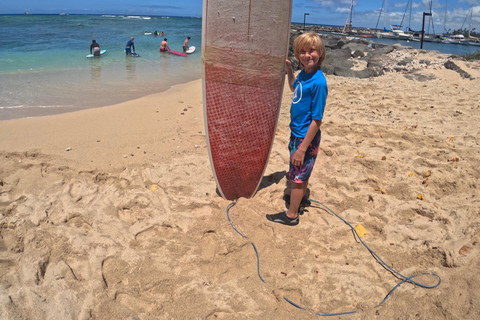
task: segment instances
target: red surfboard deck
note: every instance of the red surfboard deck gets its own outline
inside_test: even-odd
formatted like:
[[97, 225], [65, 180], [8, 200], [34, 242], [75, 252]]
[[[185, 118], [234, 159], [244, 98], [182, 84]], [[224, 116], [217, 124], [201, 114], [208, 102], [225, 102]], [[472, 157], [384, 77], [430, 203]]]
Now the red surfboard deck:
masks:
[[170, 50], [169, 50], [165, 52], [181, 56], [187, 56], [187, 55], [186, 53]]
[[275, 134], [285, 77], [285, 61], [288, 50], [292, 4], [291, 0], [228, 0], [204, 0], [202, 45], [204, 116], [210, 160], [219, 192], [225, 199], [235, 200], [241, 197], [250, 198], [255, 194], [265, 171]]

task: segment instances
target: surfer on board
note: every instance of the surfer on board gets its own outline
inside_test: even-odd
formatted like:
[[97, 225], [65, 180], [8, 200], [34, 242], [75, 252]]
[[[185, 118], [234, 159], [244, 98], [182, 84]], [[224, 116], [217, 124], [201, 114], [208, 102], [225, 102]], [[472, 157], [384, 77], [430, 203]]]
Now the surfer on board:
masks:
[[163, 38], [165, 39], [161, 42], [160, 48], [160, 52], [165, 52], [170, 49], [168, 45], [167, 38]]
[[97, 40], [92, 40], [92, 42], [90, 46], [90, 54], [94, 53], [93, 54], [93, 56], [100, 56], [100, 45], [95, 41]]
[[135, 53], [134, 41], [134, 37], [131, 37], [129, 41], [127, 42], [126, 46], [125, 51], [127, 55], [133, 53]]
[[290, 60], [286, 60], [287, 75], [289, 87], [294, 93], [290, 110], [291, 119], [290, 123], [291, 135], [288, 147], [290, 152], [290, 160], [288, 178], [291, 184], [291, 190], [290, 201], [288, 210], [275, 214], [266, 214], [267, 219], [274, 222], [292, 226], [298, 225], [301, 206], [305, 204], [308, 199], [305, 198], [309, 179], [318, 153], [321, 136], [320, 126], [322, 121], [328, 93], [328, 89], [325, 77], [320, 67], [326, 56], [326, 50], [319, 36], [313, 32], [303, 34], [296, 38], [293, 45], [295, 57], [303, 68], [295, 80]]
[[189, 48], [188, 43], [191, 38], [190, 37], [186, 37], [188, 38], [184, 41], [183, 48], [183, 52], [186, 53]]

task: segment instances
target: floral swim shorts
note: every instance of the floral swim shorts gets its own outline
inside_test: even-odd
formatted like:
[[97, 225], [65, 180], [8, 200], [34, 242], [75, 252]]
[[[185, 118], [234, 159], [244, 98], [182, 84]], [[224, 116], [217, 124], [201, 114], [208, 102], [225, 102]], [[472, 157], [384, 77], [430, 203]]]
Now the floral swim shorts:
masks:
[[303, 166], [294, 166], [291, 161], [294, 154], [303, 140], [302, 138], [298, 138], [292, 135], [291, 136], [288, 148], [290, 152], [290, 158], [289, 171], [288, 176], [291, 182], [296, 183], [301, 183], [308, 180], [310, 176], [314, 166], [317, 155], [319, 150], [319, 146], [321, 139], [321, 131], [319, 130], [308, 147], [305, 156]]

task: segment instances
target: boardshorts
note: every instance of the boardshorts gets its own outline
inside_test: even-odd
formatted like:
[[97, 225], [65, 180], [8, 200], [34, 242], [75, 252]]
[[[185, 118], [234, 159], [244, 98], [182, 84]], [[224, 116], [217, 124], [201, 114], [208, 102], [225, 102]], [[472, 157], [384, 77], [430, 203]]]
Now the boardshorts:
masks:
[[303, 166], [294, 166], [292, 163], [292, 158], [294, 154], [303, 140], [303, 138], [298, 138], [292, 135], [291, 134], [289, 145], [288, 147], [290, 152], [290, 160], [288, 176], [291, 182], [296, 183], [303, 183], [304, 181], [308, 181], [314, 166], [317, 155], [319, 150], [319, 146], [321, 139], [321, 131], [319, 130], [308, 147], [305, 156]]

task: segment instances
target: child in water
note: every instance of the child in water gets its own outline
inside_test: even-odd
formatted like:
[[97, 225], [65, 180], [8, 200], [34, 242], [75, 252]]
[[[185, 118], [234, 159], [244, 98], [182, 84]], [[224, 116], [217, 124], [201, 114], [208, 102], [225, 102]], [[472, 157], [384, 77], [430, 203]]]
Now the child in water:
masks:
[[319, 36], [311, 31], [296, 38], [293, 45], [295, 58], [299, 61], [303, 69], [295, 79], [290, 61], [286, 60], [287, 77], [290, 88], [294, 93], [291, 106], [291, 118], [290, 123], [291, 135], [289, 144], [290, 158], [288, 177], [291, 183], [290, 204], [288, 210], [277, 214], [267, 214], [267, 219], [274, 222], [292, 226], [298, 225], [301, 204], [307, 201], [305, 197], [309, 179], [315, 163], [321, 138], [320, 126], [322, 122], [328, 91], [326, 80], [320, 67], [326, 56], [326, 50]]

